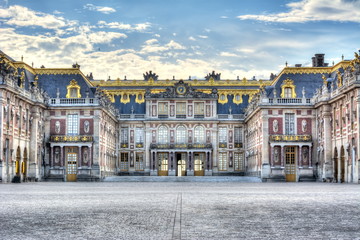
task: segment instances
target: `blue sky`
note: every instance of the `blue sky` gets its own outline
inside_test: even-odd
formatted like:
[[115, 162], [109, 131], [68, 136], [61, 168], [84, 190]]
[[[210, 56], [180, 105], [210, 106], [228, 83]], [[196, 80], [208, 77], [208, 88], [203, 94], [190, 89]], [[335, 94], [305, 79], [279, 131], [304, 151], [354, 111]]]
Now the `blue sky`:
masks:
[[286, 60], [290, 66], [299, 63], [309, 67], [311, 58], [316, 53], [326, 53], [325, 58], [330, 64], [340, 62], [342, 53], [346, 59], [353, 59], [353, 52], [358, 51], [360, 47], [360, 0], [224, 0], [220, 1], [208, 0], [170, 0], [166, 1], [154, 0], [111, 0], [107, 1], [93, 0], [61, 0], [57, 1], [39, 0], [0, 0], [0, 49], [18, 61], [24, 55], [24, 61], [37, 67], [68, 67], [77, 61], [85, 74], [92, 72], [95, 79], [119, 78], [142, 79], [142, 73], [152, 70], [158, 74], [160, 79], [171, 79], [174, 75], [177, 79], [189, 77], [203, 79], [205, 75], [213, 70], [222, 73], [222, 79], [235, 79], [239, 77], [268, 79], [271, 73], [278, 73], [284, 67]]

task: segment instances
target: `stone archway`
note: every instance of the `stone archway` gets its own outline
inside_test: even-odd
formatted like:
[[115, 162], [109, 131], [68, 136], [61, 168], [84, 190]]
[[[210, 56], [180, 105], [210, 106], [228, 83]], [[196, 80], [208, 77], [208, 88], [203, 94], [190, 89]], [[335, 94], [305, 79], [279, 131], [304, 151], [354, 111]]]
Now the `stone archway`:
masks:
[[345, 182], [345, 151], [343, 146], [341, 147], [340, 156], [340, 177], [339, 182]]

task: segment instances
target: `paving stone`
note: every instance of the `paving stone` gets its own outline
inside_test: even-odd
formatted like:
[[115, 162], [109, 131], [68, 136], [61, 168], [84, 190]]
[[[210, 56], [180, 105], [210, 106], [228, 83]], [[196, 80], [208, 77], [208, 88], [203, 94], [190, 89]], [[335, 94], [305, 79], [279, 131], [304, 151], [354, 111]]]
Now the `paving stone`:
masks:
[[109, 182], [87, 183], [44, 183], [0, 184], [0, 239], [164, 239], [360, 239], [360, 185], [350, 184], [315, 183], [264, 183], [216, 182]]

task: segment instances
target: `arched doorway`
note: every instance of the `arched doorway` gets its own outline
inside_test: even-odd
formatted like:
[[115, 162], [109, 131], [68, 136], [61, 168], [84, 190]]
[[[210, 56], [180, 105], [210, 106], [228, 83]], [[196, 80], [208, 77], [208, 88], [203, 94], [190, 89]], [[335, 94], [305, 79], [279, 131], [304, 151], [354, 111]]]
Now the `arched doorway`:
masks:
[[338, 179], [338, 171], [339, 173], [338, 164], [338, 152], [336, 146], [334, 150], [333, 167], [334, 169], [333, 174], [334, 172], [333, 178], [336, 183]]
[[16, 154], [15, 169], [15, 176], [20, 177], [20, 169], [21, 155], [21, 151], [20, 146], [18, 146]]
[[345, 153], [343, 145], [341, 148], [340, 155], [340, 172], [341, 170], [340, 175], [340, 182], [345, 182]]
[[27, 150], [25, 147], [23, 155], [23, 160], [21, 166], [21, 172], [23, 175], [23, 180], [26, 181], [27, 175], [27, 161], [28, 159], [27, 154]]

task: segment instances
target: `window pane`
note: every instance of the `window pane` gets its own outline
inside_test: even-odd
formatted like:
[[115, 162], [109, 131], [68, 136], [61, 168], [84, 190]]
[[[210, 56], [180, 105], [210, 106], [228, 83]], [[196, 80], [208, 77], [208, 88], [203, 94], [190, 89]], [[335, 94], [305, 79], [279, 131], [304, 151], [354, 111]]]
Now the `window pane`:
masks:
[[184, 143], [188, 142], [186, 140], [186, 128], [183, 126], [179, 126], [176, 131], [176, 142], [179, 143]]
[[204, 115], [204, 103], [200, 102], [196, 102], [194, 105], [195, 109], [195, 115]]
[[204, 143], [205, 141], [205, 130], [203, 126], [197, 126], [195, 127], [194, 136], [194, 142], [197, 143]]
[[168, 113], [168, 104], [163, 102], [161, 103], [159, 103], [158, 107], [158, 111], [159, 115], [167, 115]]
[[235, 127], [234, 136], [235, 143], [242, 143], [242, 128], [240, 127]]
[[144, 129], [142, 128], [136, 128], [136, 143], [144, 143]]
[[289, 113], [285, 114], [285, 134], [288, 135], [294, 135], [295, 133], [295, 123], [294, 123], [295, 121], [294, 114], [287, 114]]
[[68, 129], [67, 134], [70, 135], [77, 135], [78, 133], [78, 115], [76, 114], [69, 114], [67, 120], [68, 124], [67, 125]]
[[226, 143], [227, 141], [227, 128], [225, 127], [219, 127], [219, 142], [222, 143]]
[[186, 103], [181, 102], [177, 102], [179, 103], [176, 103], [176, 114], [179, 115], [186, 115]]
[[219, 169], [220, 171], [224, 171], [227, 170], [227, 153], [219, 153]]
[[128, 142], [128, 128], [121, 128], [121, 143], [123, 144], [127, 144]]
[[168, 131], [167, 127], [163, 126], [162, 125], [159, 129], [158, 134], [158, 143], [162, 144], [166, 144], [168, 141]]

